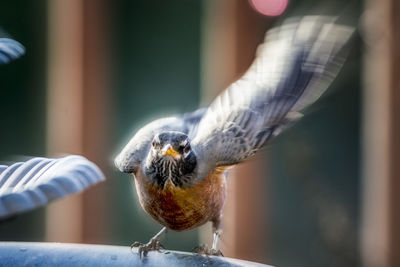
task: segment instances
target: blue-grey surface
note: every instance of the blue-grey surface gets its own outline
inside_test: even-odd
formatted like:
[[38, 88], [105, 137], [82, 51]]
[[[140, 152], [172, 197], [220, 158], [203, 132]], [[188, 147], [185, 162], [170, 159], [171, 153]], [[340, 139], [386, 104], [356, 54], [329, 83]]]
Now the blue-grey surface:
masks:
[[11, 61], [18, 58], [19, 57], [25, 53], [25, 48], [18, 42], [14, 40], [7, 38], [0, 38], [0, 65], [9, 63]]
[[74, 155], [57, 159], [41, 158], [42, 157], [33, 158], [25, 162], [17, 162], [10, 166], [0, 165], [0, 219], [6, 218], [19, 213], [25, 212], [44, 205], [53, 200], [64, 197], [68, 195], [80, 192], [93, 185], [106, 179], [100, 169], [93, 163], [81, 156]]
[[165, 251], [161, 252], [153, 251], [149, 252], [147, 256], [140, 259], [138, 252], [132, 253], [130, 247], [101, 245], [70, 244], [60, 243], [36, 243], [14, 242], [0, 242], [0, 266], [56, 266], [60, 267], [65, 266], [97, 266], [131, 266], [205, 266], [268, 266], [262, 264], [223, 257], [209, 256], [172, 251]]

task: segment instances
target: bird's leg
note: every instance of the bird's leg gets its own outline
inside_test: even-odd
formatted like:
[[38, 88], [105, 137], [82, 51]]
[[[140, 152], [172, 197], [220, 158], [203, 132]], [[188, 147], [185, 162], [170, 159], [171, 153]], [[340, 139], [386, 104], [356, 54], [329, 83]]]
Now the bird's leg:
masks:
[[163, 227], [155, 236], [151, 238], [149, 242], [145, 244], [143, 244], [139, 242], [135, 242], [131, 245], [131, 249], [133, 253], [133, 248], [138, 248], [138, 252], [141, 260], [142, 258], [142, 256], [146, 256], [148, 252], [153, 250], [160, 251], [158, 250], [165, 248], [161, 245], [160, 240], [160, 238], [167, 232], [167, 228], [165, 227]]
[[214, 231], [213, 236], [213, 242], [211, 250], [211, 254], [214, 255], [223, 256], [222, 252], [218, 249], [217, 248], [217, 244], [220, 236], [222, 232], [221, 229], [217, 229], [219, 230]]
[[223, 256], [221, 250], [217, 249], [217, 244], [220, 236], [222, 232], [221, 222], [221, 218], [216, 219], [218, 220], [213, 220], [212, 224], [213, 232], [213, 242], [212, 246], [210, 255]]
[[204, 244], [196, 247], [195, 247], [193, 251], [197, 253], [206, 255], [223, 256], [222, 252], [218, 249], [217, 248], [217, 244], [220, 236], [222, 232], [221, 223], [220, 219], [218, 219], [212, 221], [213, 233], [213, 241], [211, 250], [207, 245]]

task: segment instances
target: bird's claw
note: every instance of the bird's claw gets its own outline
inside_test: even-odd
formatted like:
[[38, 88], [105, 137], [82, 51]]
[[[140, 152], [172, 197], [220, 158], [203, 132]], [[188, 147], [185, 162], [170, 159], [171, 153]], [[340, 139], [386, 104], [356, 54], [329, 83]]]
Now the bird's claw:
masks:
[[223, 253], [218, 249], [208, 248], [208, 246], [204, 244], [199, 246], [198, 246], [193, 249], [193, 252], [196, 253], [204, 255], [221, 256], [223, 257]]
[[149, 251], [159, 251], [164, 248], [163, 246], [158, 239], [151, 239], [147, 244], [143, 244], [139, 242], [134, 242], [131, 246], [132, 253], [133, 251], [134, 253], [133, 248], [138, 248], [138, 253], [141, 260], [143, 256], [146, 256]]

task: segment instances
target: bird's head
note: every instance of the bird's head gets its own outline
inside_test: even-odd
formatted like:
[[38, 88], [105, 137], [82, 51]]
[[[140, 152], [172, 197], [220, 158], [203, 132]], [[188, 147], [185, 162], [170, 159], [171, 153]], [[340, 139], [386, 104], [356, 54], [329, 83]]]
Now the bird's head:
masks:
[[169, 179], [175, 186], [182, 186], [190, 182], [190, 177], [196, 166], [196, 158], [195, 154], [192, 150], [188, 136], [184, 133], [173, 131], [166, 131], [155, 135], [151, 143], [151, 147], [148, 154], [145, 164], [144, 173], [155, 183], [162, 187], [163, 187]]

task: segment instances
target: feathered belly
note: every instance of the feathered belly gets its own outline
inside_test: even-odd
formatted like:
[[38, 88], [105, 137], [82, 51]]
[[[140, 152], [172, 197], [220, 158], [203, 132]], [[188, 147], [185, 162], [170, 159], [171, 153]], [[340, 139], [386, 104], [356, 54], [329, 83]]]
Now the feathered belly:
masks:
[[161, 224], [173, 230], [180, 231], [194, 228], [207, 222], [207, 221], [219, 219], [226, 197], [226, 185], [225, 178], [223, 174], [224, 170], [219, 169], [210, 174], [202, 181], [190, 187], [183, 188], [174, 186], [173, 183], [167, 182], [165, 186], [161, 188], [156, 185], [149, 182], [139, 169], [135, 176], [135, 183], [140, 203], [143, 209], [157, 221]]

